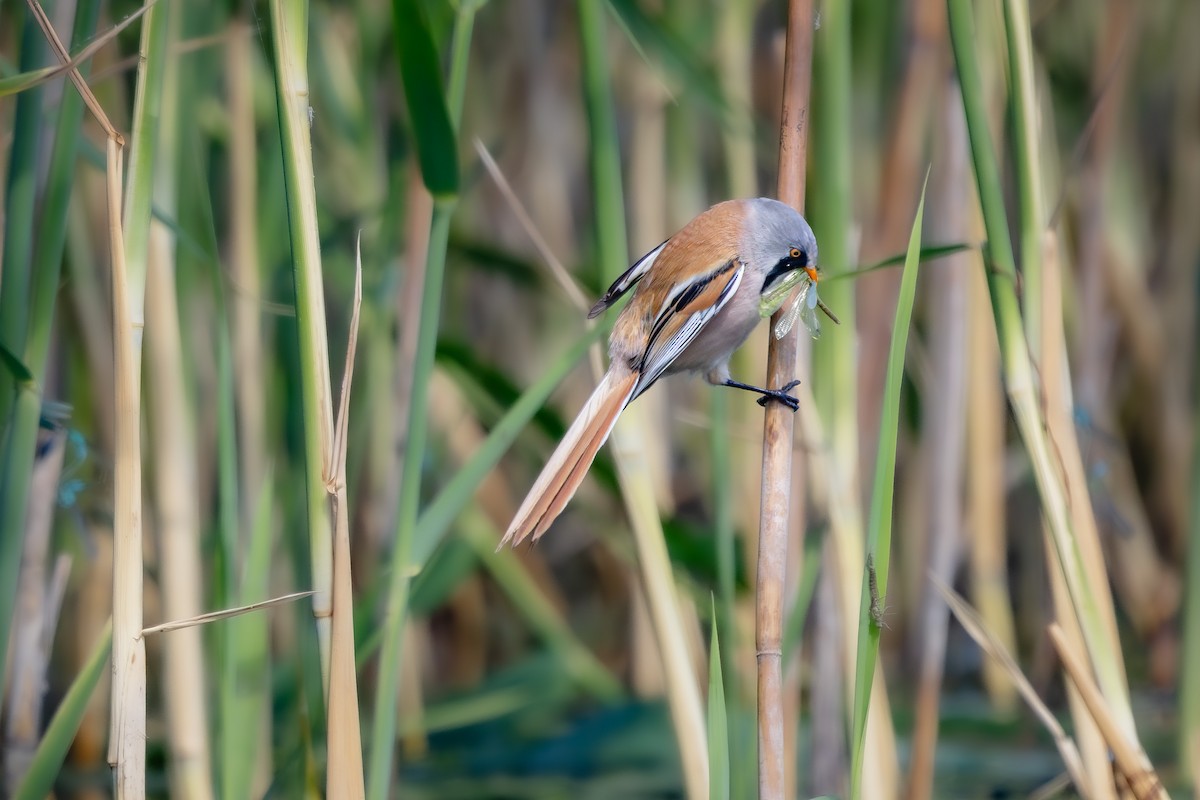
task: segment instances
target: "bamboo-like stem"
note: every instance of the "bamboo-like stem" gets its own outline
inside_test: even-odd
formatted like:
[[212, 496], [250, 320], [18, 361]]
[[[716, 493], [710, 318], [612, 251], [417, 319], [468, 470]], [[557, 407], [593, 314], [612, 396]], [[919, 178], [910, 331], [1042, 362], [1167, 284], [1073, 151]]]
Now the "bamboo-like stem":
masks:
[[[1072, 601], [1079, 616], [1090, 657], [1106, 699], [1112, 705], [1130, 738], [1136, 737], [1118, 644], [1112, 636], [1116, 626], [1108, 612], [1112, 603], [1107, 584], [1096, 585], [1089, 579], [1076, 535], [1083, 533], [1072, 529], [1067, 498], [1038, 405], [1027, 342], [1022, 327], [1015, 287], [1016, 271], [1000, 189], [1000, 180], [983, 107], [981, 81], [972, 46], [974, 31], [973, 12], [969, 0], [948, 0], [951, 36], [960, 77], [981, 204], [988, 233], [987, 247], [992, 264], [988, 282], [1000, 341], [1008, 393], [1021, 434], [1032, 461], [1035, 477]], [[1063, 442], [1057, 442], [1059, 452], [1063, 452]]]
[[143, 636], [143, 576], [140, 373], [152, 188], [168, 37], [168, 5], [156, 4], [145, 16], [140, 44], [127, 189], [122, 199], [122, 142], [110, 133], [107, 148], [108, 193], [112, 274], [116, 427], [114, 523], [113, 616], [113, 700], [110, 761], [115, 767], [116, 794], [119, 799], [145, 797], [146, 701], [146, 654]]
[[1129, 790], [1137, 800], [1170, 800], [1168, 795], [1146, 754], [1135, 739], [1128, 738], [1119, 718], [1092, 678], [1085, 656], [1075, 651], [1069, 644], [1060, 626], [1053, 622], [1049, 627], [1049, 634], [1067, 673], [1077, 688], [1111, 749], [1118, 769], [1123, 773], [1128, 783]]
[[[636, 405], [619, 419], [612, 436], [612, 450], [616, 458], [619, 481], [632, 527], [647, 604], [667, 679], [667, 694], [674, 730], [679, 747], [687, 796], [693, 800], [708, 796], [708, 759], [704, 717], [696, 675], [688, 659], [689, 651], [670, 562], [666, 549], [642, 444], [645, 421]], [[589, 123], [598, 256], [604, 277], [612, 279], [627, 268], [628, 250], [616, 122], [608, 76], [604, 5], [600, 0], [584, 0], [578, 5], [588, 123]]]
[[[202, 605], [199, 497], [197, 493], [197, 453], [193, 415], [189, 403], [175, 273], [175, 235], [158, 220], [150, 227], [146, 290], [146, 402], [155, 479], [152, 483], [163, 592], [163, 613], [167, 619], [180, 619], [200, 614]], [[171, 796], [196, 800], [213, 797], [204, 657], [200, 630], [193, 627], [164, 641], [164, 696], [167, 712]], [[177, 215], [176, 167], [178, 160], [177, 143], [181, 134], [179, 60], [173, 57], [165, 66], [161, 119], [158, 134], [158, 159], [167, 168], [155, 170], [154, 207], [171, 218]], [[169, 21], [168, 48], [181, 37], [183, 14], [175, 13]]]
[[[631, 85], [632, 124], [628, 160], [628, 197], [629, 239], [636, 252], [646, 252], [657, 245], [694, 213], [700, 198], [684, 190], [685, 178], [677, 186], [674, 174], [681, 169], [700, 169], [698, 159], [667, 158], [667, 151], [678, 145], [688, 147], [692, 138], [680, 133], [679, 109], [667, 111], [669, 92], [652, 65], [635, 61], [628, 66], [626, 81]], [[630, 620], [628, 634], [630, 684], [638, 698], [664, 697], [667, 678], [654, 635], [646, 596], [631, 563], [627, 583], [630, 606]], [[652, 482], [657, 508], [666, 515], [675, 507], [671, 482], [672, 441], [667, 436], [643, 439], [648, 478]], [[669, 430], [670, 387], [665, 385], [638, 400], [638, 412], [647, 423], [661, 430]], [[592, 349], [593, 379], [598, 381], [603, 373], [604, 358], [599, 345]], [[666, 7], [667, 15], [678, 15], [682, 7], [673, 2]], [[590, 302], [584, 301], [580, 310], [585, 315]], [[689, 177], [685, 184], [692, 188], [696, 182]]]
[[287, 192], [299, 337], [302, 406], [306, 422], [304, 429], [306, 490], [313, 589], [312, 607], [317, 629], [323, 685], [328, 687], [330, 662], [332, 561], [333, 555], [331, 521], [324, 477], [332, 472], [326, 459], [332, 452], [333, 418], [320, 246], [310, 139], [308, 74], [308, 0], [271, 0], [270, 10], [275, 46], [276, 86]]
[[121, 144], [110, 137], [107, 148], [109, 180], [109, 204], [112, 262], [116, 428], [114, 522], [113, 620], [113, 702], [109, 760], [116, 770], [116, 796], [122, 800], [145, 797], [146, 687], [146, 650], [142, 634], [142, 592], [143, 578], [141, 512], [140, 413], [140, 338], [143, 295], [133, 294], [127, 274], [120, 217], [121, 195], [119, 177], [122, 171]]
[[[789, 781], [790, 756], [786, 747], [783, 716], [782, 639], [793, 461], [793, 414], [781, 404], [768, 404], [764, 415], [763, 452], [756, 609], [758, 776], [759, 798], [767, 800], [784, 797], [787, 785], [796, 785], [795, 779]], [[778, 198], [802, 212], [804, 206], [808, 128], [809, 96], [812, 73], [813, 7], [811, 0], [790, 0], [788, 10], [777, 192]], [[772, 338], [768, 348], [767, 387], [780, 387], [792, 380], [796, 370], [799, 330], [795, 328], [782, 339]]]
[[327, 691], [328, 723], [328, 757], [326, 797], [361, 800], [365, 795], [355, 658], [352, 579], [350, 557], [349, 510], [346, 474], [350, 398], [358, 334], [362, 294], [361, 251], [356, 254], [355, 287], [344, 372], [336, 421], [337, 427], [327, 461], [333, 469], [326, 476], [326, 487], [332, 499], [334, 525], [330, 679]]
[[[1092, 553], [1092, 564], [1087, 563], [1087, 549], [1099, 541], [1083, 463], [1079, 454], [1072, 411], [1071, 378], [1067, 367], [1055, 238], [1046, 218], [1038, 118], [1039, 108], [1034, 77], [1031, 36], [1026, 0], [1005, 0], [1004, 15], [1010, 73], [1017, 183], [1020, 195], [1019, 220], [1023, 311], [1030, 359], [1040, 365], [1047, 428], [1059, 448], [1063, 479], [1069, 495], [1086, 500], [1070, 504], [1071, 523], [1093, 585], [1108, 585], [1099, 552]], [[1068, 683], [1068, 698], [1090, 784], [1085, 788], [1098, 800], [1116, 797], [1116, 789], [1106, 776], [1107, 748], [1076, 687]], [[1045, 548], [1050, 568], [1055, 614], [1074, 647], [1083, 647], [1081, 624], [1062, 576], [1061, 559], [1048, 540]], [[1108, 593], [1103, 591], [1098, 598], [1102, 603]], [[1117, 642], [1115, 629], [1109, 635]]]
[[[969, 367], [967, 461], [967, 527], [970, 533], [969, 558], [971, 597], [988, 630], [1007, 650], [1016, 651], [1016, 633], [1008, 582], [1005, 526], [1003, 459], [1006, 412], [999, 370], [999, 356], [994, 327], [987, 315], [989, 305], [982, 261], [977, 253], [971, 266], [968, 363]], [[983, 664], [983, 684], [995, 708], [1003, 712], [1011, 711], [1015, 702], [1014, 693], [1001, 668], [991, 660]], [[971, 240], [979, 240], [980, 227], [977, 206], [972, 215]]]
[[1042, 173], [1038, 129], [1038, 103], [1036, 99], [1028, 0], [1004, 0], [1004, 16], [1012, 91], [1012, 110], [1014, 121], [1014, 146], [1017, 168], [1017, 182], [1020, 194], [1020, 244], [1023, 306], [1026, 335], [1034, 358], [1041, 359], [1042, 285], [1041, 265], [1042, 231], [1047, 223], [1042, 187]]
[[[1052, 230], [1045, 230], [1038, 256], [1042, 307], [1039, 311], [1042, 348], [1040, 359], [1043, 380], [1047, 429], [1062, 449], [1064, 478], [1073, 496], [1090, 498], [1082, 461], [1078, 456], [1078, 446], [1072, 412], [1071, 386], [1062, 316], [1061, 272], [1057, 255], [1057, 238]], [[1117, 788], [1107, 776], [1108, 747], [1075, 684], [1067, 682], [1068, 699], [1088, 777], [1091, 781], [1088, 788], [1094, 800], [1109, 800], [1117, 797]], [[1085, 649], [1081, 627], [1063, 578], [1059, 556], [1047, 538], [1045, 546], [1056, 618], [1072, 648], [1081, 652]], [[1092, 538], [1097, 535], [1091, 502], [1072, 503], [1072, 523], [1076, 531], [1091, 532]]]

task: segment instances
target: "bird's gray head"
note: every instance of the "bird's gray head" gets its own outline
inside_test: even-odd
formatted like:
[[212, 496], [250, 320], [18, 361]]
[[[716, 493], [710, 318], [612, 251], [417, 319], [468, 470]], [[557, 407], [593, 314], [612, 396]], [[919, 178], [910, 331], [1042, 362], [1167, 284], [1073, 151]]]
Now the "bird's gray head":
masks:
[[817, 244], [811, 228], [802, 216], [791, 206], [773, 199], [759, 198], [750, 202], [750, 213], [745, 230], [742, 246], [743, 259], [751, 269], [763, 275], [760, 292], [767, 292], [786, 275], [798, 269], [815, 269], [818, 262]]

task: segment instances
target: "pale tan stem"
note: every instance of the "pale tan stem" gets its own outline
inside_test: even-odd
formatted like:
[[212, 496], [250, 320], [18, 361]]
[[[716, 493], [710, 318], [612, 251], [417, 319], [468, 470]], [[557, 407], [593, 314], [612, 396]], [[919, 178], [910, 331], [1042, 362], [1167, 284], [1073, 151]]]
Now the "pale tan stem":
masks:
[[[785, 747], [782, 669], [782, 636], [793, 461], [793, 413], [781, 404], [768, 404], [764, 418], [762, 478], [757, 574], [756, 615], [758, 778], [760, 800], [783, 798], [789, 783], [790, 755]], [[800, 211], [804, 207], [809, 103], [812, 63], [813, 9], [811, 0], [790, 0], [786, 43], [777, 196]], [[780, 387], [791, 381], [796, 371], [799, 333], [795, 328], [787, 337], [771, 340], [768, 348], [767, 387]]]

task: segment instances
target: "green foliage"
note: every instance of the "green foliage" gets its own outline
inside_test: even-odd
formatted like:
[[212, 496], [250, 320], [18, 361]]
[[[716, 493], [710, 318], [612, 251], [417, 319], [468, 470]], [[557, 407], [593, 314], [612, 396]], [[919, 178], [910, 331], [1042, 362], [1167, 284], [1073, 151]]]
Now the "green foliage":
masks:
[[708, 736], [710, 800], [729, 800], [730, 795], [729, 728], [722, 671], [715, 596], [712, 600], [712, 612], [710, 628], [709, 681], [707, 727]]
[[851, 798], [860, 798], [867, 718], [878, 653], [881, 628], [880, 614], [887, 596], [891, 544], [901, 386], [916, 288], [925, 197], [924, 187], [912, 228], [902, 277], [888, 358], [875, 475], [872, 488], [861, 596], [859, 607], [857, 662], [855, 666], [851, 774]]
[[447, 107], [440, 62], [421, 4], [414, 0], [393, 0], [393, 11], [395, 18], [393, 28], [409, 117], [425, 185], [435, 197], [451, 196], [459, 191], [459, 171], [456, 147], [457, 138]]

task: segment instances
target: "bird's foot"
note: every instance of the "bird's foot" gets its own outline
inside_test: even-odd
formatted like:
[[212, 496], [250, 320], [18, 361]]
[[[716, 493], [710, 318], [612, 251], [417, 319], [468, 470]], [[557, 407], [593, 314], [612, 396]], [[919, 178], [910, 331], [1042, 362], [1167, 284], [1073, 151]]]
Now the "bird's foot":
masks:
[[794, 380], [777, 390], [763, 390], [762, 395], [757, 401], [759, 405], [765, 408], [769, 402], [774, 401], [780, 402], [794, 412], [798, 411], [799, 405], [799, 399], [788, 392], [800, 384], [800, 380]]

